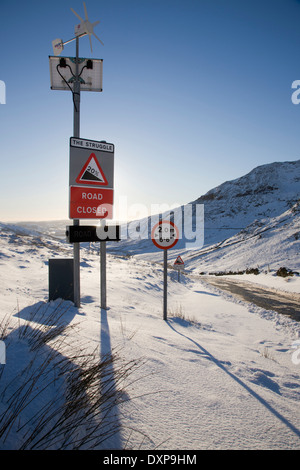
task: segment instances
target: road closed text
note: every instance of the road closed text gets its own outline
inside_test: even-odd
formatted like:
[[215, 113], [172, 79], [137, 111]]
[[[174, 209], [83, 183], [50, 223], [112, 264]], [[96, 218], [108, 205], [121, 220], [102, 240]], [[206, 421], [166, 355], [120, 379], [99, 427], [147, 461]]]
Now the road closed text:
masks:
[[69, 215], [71, 219], [81, 219], [85, 218], [90, 219], [100, 219], [102, 218], [113, 219], [113, 189], [93, 188], [89, 188], [77, 186], [70, 186], [70, 211]]

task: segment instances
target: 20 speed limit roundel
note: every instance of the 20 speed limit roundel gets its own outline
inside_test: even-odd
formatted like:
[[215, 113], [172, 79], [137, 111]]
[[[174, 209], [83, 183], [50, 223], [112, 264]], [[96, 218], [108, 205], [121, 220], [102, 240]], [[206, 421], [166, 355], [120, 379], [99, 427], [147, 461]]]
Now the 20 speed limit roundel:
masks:
[[173, 222], [165, 220], [167, 221], [161, 221], [156, 224], [152, 229], [151, 234], [151, 238], [155, 246], [161, 249], [169, 249], [175, 246], [179, 238], [179, 231], [176, 225]]

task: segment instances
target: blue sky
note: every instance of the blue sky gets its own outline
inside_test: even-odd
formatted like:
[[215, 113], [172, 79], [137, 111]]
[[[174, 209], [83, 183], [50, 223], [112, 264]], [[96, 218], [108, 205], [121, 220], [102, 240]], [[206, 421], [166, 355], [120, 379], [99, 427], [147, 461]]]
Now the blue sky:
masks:
[[[103, 58], [103, 93], [81, 93], [81, 137], [93, 140], [105, 140], [115, 144], [115, 192], [116, 218], [120, 199], [130, 208], [134, 204], [142, 204], [150, 210], [152, 204], [176, 205], [189, 203], [219, 184], [246, 174], [256, 166], [277, 161], [296, 160], [300, 158], [300, 107], [291, 103], [292, 82], [300, 79], [300, 0], [86, 0], [89, 20], [101, 22], [94, 30], [104, 43], [104, 47], [94, 39], [92, 54], [87, 36], [80, 39], [80, 57]], [[6, 104], [0, 104], [0, 128], [1, 196], [0, 221], [68, 219], [69, 138], [73, 135], [73, 110], [71, 92], [50, 90], [49, 63], [53, 39], [62, 38], [64, 42], [74, 37], [74, 27], [79, 22], [69, 8], [84, 16], [83, 2], [78, 0], [26, 1], [0, 2], [1, 19], [1, 56], [0, 79], [6, 83]], [[75, 56], [74, 42], [65, 46], [62, 56]]]

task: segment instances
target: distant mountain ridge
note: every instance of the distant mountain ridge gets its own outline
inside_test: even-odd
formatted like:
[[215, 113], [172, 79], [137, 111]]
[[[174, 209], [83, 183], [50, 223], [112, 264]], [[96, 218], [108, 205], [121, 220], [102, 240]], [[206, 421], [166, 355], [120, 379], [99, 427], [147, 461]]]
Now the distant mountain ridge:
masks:
[[200, 197], [197, 201], [201, 202], [206, 200], [221, 199], [228, 195], [229, 189], [232, 197], [244, 197], [257, 194], [267, 194], [271, 192], [284, 190], [284, 192], [289, 191], [292, 195], [295, 191], [299, 196], [300, 180], [300, 160], [295, 161], [276, 162], [259, 166], [255, 168], [245, 175], [236, 179], [225, 182], [218, 186], [208, 191], [205, 195]]

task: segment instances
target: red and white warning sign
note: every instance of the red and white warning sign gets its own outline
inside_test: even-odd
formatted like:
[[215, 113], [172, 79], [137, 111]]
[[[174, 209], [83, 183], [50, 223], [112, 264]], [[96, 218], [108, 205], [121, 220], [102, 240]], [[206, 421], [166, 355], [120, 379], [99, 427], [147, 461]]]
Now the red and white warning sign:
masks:
[[162, 220], [155, 224], [151, 231], [151, 237], [153, 244], [157, 247], [161, 249], [165, 249], [166, 250], [174, 247], [178, 241], [179, 237], [179, 231], [177, 227], [173, 222], [166, 220]]
[[69, 218], [72, 219], [113, 219], [113, 190], [109, 189], [74, 186], [70, 186], [70, 207]]
[[100, 186], [111, 189], [114, 189], [114, 145], [103, 142], [92, 141], [85, 139], [71, 137], [70, 140], [70, 153], [69, 176], [69, 186], [84, 186], [100, 187]]
[[103, 185], [107, 186], [108, 182], [101, 167], [95, 154], [91, 153], [88, 159], [81, 170], [76, 180], [77, 184], [98, 185]]
[[185, 266], [184, 265], [184, 262], [181, 257], [182, 256], [178, 256], [175, 261], [174, 264], [174, 266], [181, 267]]

